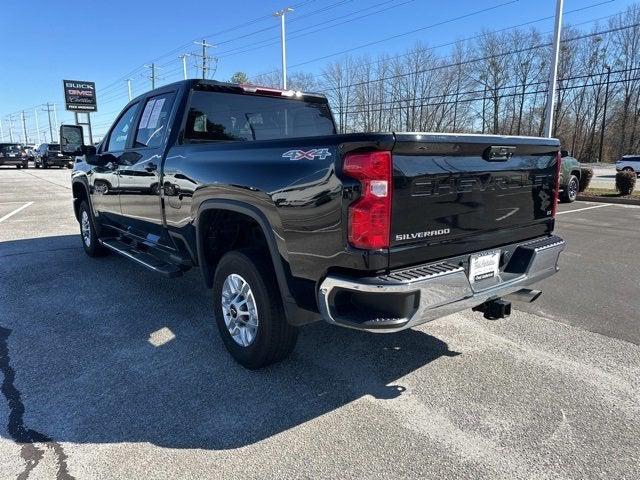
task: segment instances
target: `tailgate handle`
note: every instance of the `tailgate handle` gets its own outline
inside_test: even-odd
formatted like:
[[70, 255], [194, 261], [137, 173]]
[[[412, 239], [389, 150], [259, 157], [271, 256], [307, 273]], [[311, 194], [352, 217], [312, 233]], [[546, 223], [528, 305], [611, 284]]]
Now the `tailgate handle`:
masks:
[[516, 147], [512, 146], [490, 146], [485, 149], [483, 153], [483, 158], [488, 161], [506, 161], [513, 156], [516, 149]]

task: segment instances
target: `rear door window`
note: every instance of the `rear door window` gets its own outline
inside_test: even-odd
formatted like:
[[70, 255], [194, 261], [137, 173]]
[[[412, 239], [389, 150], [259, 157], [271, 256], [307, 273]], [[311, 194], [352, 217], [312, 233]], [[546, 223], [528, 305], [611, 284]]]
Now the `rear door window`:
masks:
[[174, 93], [167, 93], [150, 98], [146, 101], [145, 106], [139, 121], [134, 148], [155, 147], [161, 147], [167, 131], [169, 118], [174, 97]]

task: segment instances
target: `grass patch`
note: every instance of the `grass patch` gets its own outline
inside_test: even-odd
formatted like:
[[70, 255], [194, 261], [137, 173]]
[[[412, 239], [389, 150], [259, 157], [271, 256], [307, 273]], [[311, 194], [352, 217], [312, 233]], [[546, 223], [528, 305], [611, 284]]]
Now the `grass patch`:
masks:
[[599, 188], [589, 187], [585, 192], [581, 192], [580, 195], [589, 196], [596, 196], [614, 198], [621, 198], [640, 199], [640, 191], [635, 191], [631, 194], [626, 196], [622, 196], [614, 189]]

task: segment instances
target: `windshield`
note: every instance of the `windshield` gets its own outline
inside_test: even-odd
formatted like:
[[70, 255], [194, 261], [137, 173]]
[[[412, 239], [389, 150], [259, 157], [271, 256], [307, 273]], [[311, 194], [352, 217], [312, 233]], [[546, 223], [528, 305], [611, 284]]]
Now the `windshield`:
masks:
[[335, 128], [329, 107], [325, 100], [313, 101], [245, 94], [233, 94], [198, 90], [193, 92], [189, 109], [186, 130], [186, 138], [197, 140], [235, 140], [246, 141], [329, 135], [335, 133]]

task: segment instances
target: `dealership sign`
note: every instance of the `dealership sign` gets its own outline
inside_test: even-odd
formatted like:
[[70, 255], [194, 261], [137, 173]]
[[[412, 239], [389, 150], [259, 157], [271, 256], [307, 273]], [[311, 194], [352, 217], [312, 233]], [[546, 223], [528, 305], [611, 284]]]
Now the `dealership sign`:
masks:
[[71, 111], [92, 112], [97, 111], [97, 105], [95, 87], [95, 83], [87, 81], [63, 80], [63, 85], [66, 105], [66, 109]]

